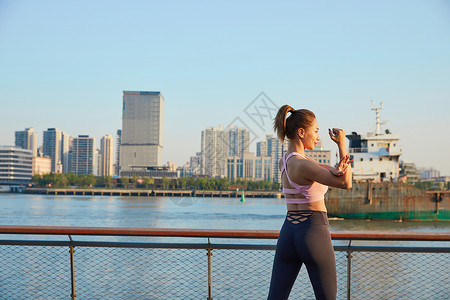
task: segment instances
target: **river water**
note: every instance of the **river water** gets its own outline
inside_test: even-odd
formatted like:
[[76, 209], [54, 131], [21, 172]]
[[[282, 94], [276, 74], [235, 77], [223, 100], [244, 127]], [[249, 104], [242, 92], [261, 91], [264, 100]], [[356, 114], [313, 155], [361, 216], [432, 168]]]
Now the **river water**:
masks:
[[[0, 194], [0, 224], [5, 225], [76, 226], [105, 227], [182, 228], [211, 229], [240, 229], [279, 230], [283, 222], [286, 211], [284, 199], [262, 198], [247, 198], [244, 204], [238, 198], [212, 198], [146, 197], [92, 196], [59, 196], [16, 194]], [[330, 219], [330, 231], [409, 231], [432, 232], [450, 232], [450, 222], [414, 222], [351, 220], [338, 220]]]

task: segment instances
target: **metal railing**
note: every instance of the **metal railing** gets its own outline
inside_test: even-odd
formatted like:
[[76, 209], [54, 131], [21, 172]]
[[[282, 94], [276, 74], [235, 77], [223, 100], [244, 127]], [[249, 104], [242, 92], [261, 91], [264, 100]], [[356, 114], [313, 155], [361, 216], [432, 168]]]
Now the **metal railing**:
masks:
[[[269, 286], [277, 231], [255, 230], [219, 230], [67, 227], [9, 226], [0, 226], [4, 239], [0, 239], [0, 299], [59, 299], [63, 298], [84, 299], [266, 299]], [[335, 245], [338, 280], [338, 299], [448, 299], [450, 292], [450, 284], [447, 278], [450, 261], [450, 233], [334, 232], [332, 236]], [[291, 299], [315, 299], [305, 268], [302, 269], [291, 293]], [[16, 235], [27, 235], [27, 239], [18, 240]], [[95, 241], [85, 241], [83, 236], [88, 236]], [[30, 239], [28, 235], [35, 235], [41, 239]]]

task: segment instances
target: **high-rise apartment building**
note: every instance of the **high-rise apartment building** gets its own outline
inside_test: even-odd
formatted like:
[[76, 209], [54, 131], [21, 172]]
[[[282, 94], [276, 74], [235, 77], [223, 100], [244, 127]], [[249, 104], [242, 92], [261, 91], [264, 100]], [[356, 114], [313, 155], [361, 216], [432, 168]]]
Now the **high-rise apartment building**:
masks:
[[73, 139], [73, 144], [71, 154], [72, 152], [71, 159], [71, 172], [78, 174], [94, 174], [94, 160], [95, 162], [94, 155], [95, 139], [91, 138], [87, 135], [80, 135]]
[[219, 126], [218, 128], [211, 127], [206, 129], [202, 131], [201, 136], [201, 174], [206, 175], [210, 177], [220, 177], [225, 176], [225, 151], [224, 133], [223, 126]]
[[56, 128], [48, 128], [48, 130], [43, 132], [43, 155], [51, 158], [51, 171], [58, 173], [65, 172], [69, 172], [70, 164], [70, 156], [69, 154], [71, 141], [71, 137], [66, 133]]
[[256, 152], [256, 156], [266, 156], [268, 154], [267, 149], [267, 141], [259, 141], [261, 142], [257, 142], [256, 147], [257, 147]]
[[224, 142], [226, 143], [226, 150], [227, 148], [226, 156], [241, 156], [245, 153], [249, 152], [250, 137], [250, 133], [246, 128], [231, 127], [225, 131], [225, 138]]
[[107, 135], [102, 138], [100, 143], [99, 160], [98, 164], [99, 166], [99, 171], [100, 171], [98, 175], [105, 176], [110, 176], [114, 175], [113, 164], [113, 139], [111, 135]]
[[242, 157], [244, 154], [249, 153], [250, 133], [247, 129], [243, 128], [234, 127], [224, 130], [223, 126], [219, 126], [217, 128], [210, 127], [203, 131], [201, 137], [201, 167], [200, 165], [201, 174], [213, 177], [223, 177], [227, 175], [226, 164], [226, 157], [233, 157], [237, 156]]
[[281, 173], [279, 169], [279, 161], [287, 150], [288, 143], [286, 140], [282, 143], [277, 137], [273, 137], [272, 135], [268, 135], [266, 136], [267, 148], [267, 155], [271, 157], [272, 159], [272, 180], [276, 182], [281, 183]]
[[151, 167], [161, 166], [163, 142], [164, 122], [164, 99], [160, 92], [138, 91], [123, 91], [123, 108], [120, 153], [120, 173], [128, 174], [134, 170], [140, 170]]
[[27, 128], [23, 131], [16, 131], [15, 134], [15, 146], [19, 148], [25, 149], [32, 150], [32, 153], [33, 157], [37, 157], [37, 147], [38, 149], [37, 140], [37, 134], [32, 127], [31, 128]]
[[61, 159], [61, 131], [56, 128], [48, 128], [48, 130], [43, 132], [43, 155], [51, 158], [51, 172], [57, 172], [59, 167], [58, 166], [62, 164]]

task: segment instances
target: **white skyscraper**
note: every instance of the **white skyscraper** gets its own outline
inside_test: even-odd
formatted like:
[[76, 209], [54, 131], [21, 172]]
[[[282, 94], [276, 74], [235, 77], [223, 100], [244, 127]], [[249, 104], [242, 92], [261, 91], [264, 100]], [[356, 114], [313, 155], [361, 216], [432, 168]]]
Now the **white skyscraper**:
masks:
[[281, 173], [279, 169], [279, 161], [287, 150], [288, 144], [286, 140], [282, 143], [277, 137], [272, 137], [271, 135], [267, 135], [266, 137], [267, 145], [267, 155], [272, 157], [272, 171], [273, 181], [280, 183], [281, 183]]
[[249, 153], [250, 136], [250, 132], [244, 128], [232, 127], [227, 129], [225, 133], [225, 140], [227, 151], [226, 156], [241, 156], [245, 153]]
[[210, 177], [218, 177], [225, 176], [225, 153], [224, 131], [222, 127], [217, 128], [210, 127], [202, 131], [201, 136], [201, 174], [206, 175]]
[[98, 161], [99, 167], [99, 171], [100, 171], [98, 175], [105, 176], [112, 176], [113, 174], [113, 143], [113, 139], [111, 135], [106, 135], [101, 139], [100, 148], [99, 163]]
[[222, 177], [227, 175], [226, 166], [226, 157], [243, 157], [243, 155], [249, 152], [250, 136], [250, 132], [244, 128], [232, 127], [226, 130], [223, 129], [223, 125], [216, 128], [211, 127], [202, 131], [201, 142], [201, 174], [202, 174], [212, 177]]
[[120, 151], [120, 172], [129, 172], [138, 169], [149, 167], [161, 166], [161, 154], [163, 146], [164, 118], [164, 99], [160, 92], [138, 91], [123, 91], [123, 110], [121, 140]]
[[34, 130], [33, 128], [27, 128], [23, 131], [16, 131], [15, 134], [15, 146], [24, 149], [32, 150], [32, 153], [33, 157], [37, 157], [37, 134]]

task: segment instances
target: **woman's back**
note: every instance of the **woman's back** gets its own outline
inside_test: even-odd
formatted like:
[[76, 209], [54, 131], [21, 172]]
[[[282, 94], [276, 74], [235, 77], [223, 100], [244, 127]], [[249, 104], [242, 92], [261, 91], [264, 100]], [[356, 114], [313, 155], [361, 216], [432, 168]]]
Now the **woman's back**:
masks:
[[305, 168], [303, 168], [305, 163], [316, 163], [307, 160], [303, 155], [294, 152], [285, 155], [279, 162], [279, 169], [281, 172], [282, 183], [288, 211], [301, 210], [309, 210], [322, 211], [326, 212], [326, 207], [324, 201], [324, 195], [327, 191], [328, 187], [317, 182], [305, 178], [303, 173]]

